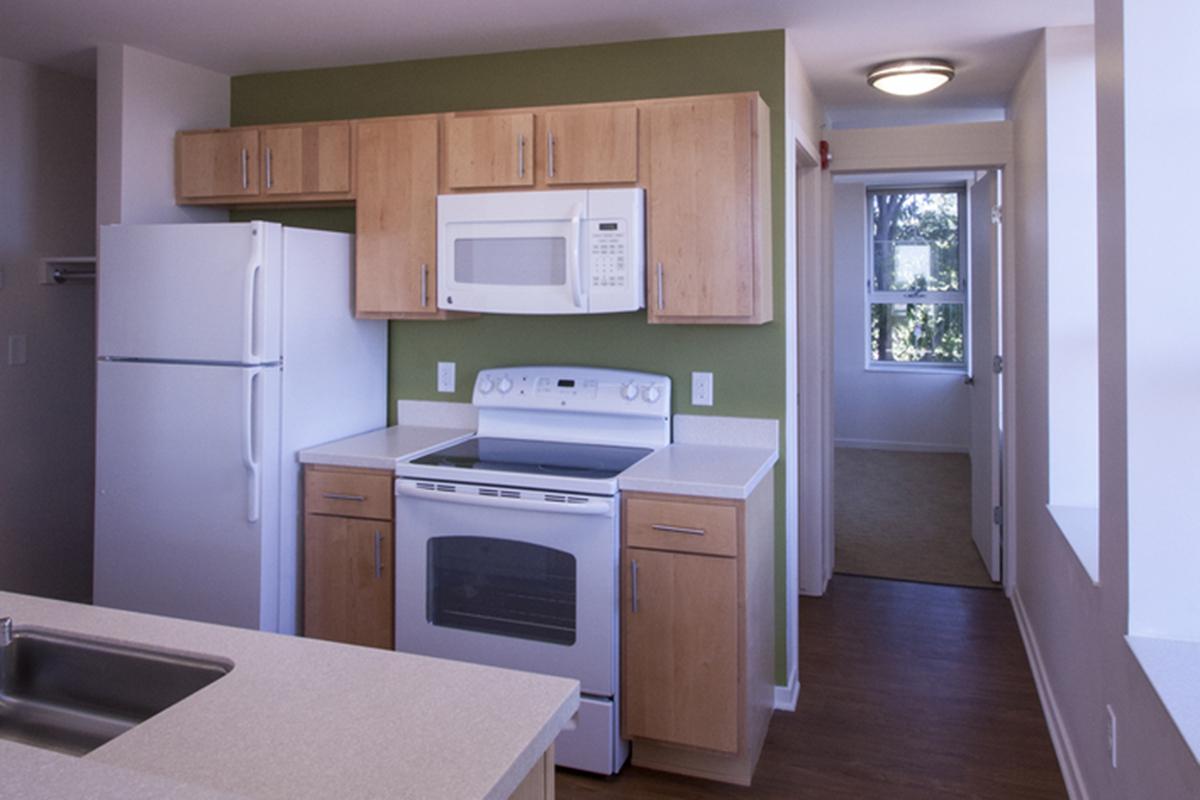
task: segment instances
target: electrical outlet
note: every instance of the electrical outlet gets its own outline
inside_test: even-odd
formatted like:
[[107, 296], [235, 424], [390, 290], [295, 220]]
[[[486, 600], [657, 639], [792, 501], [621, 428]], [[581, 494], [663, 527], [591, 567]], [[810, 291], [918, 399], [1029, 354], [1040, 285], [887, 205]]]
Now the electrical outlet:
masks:
[[27, 363], [27, 338], [25, 334], [10, 334], [8, 337], [8, 365], [23, 365]]
[[437, 369], [437, 391], [443, 393], [454, 393], [456, 381], [456, 366], [455, 362], [438, 362]]
[[1106, 705], [1107, 717], [1107, 748], [1110, 756], [1110, 760], [1112, 768], [1116, 769], [1118, 764], [1117, 735], [1117, 721], [1114, 709], [1111, 705]]
[[709, 372], [692, 372], [692, 405], [697, 406], [713, 406], [714, 388], [713, 373]]

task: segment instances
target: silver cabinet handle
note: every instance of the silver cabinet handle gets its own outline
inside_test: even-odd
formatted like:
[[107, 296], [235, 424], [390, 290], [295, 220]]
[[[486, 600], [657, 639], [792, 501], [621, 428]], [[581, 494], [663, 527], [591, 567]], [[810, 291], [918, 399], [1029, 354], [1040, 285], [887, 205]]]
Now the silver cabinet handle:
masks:
[[266, 184], [266, 188], [269, 189], [273, 187], [272, 162], [272, 151], [269, 146], [265, 148], [265, 162]]
[[524, 177], [525, 173], [525, 138], [523, 134], [518, 136], [518, 177]]
[[420, 285], [420, 304], [423, 309], [428, 306], [428, 264], [421, 264]]
[[655, 531], [678, 533], [701, 536], [705, 535], [705, 530], [703, 529], [660, 524], [652, 524], [651, 527]]
[[547, 135], [548, 163], [548, 177], [554, 177], [555, 173], [555, 166], [554, 147], [555, 141], [552, 132], [548, 130]]
[[374, 534], [375, 577], [378, 578], [382, 577], [382, 545], [383, 537], [380, 531], [376, 530]]
[[244, 190], [248, 189], [248, 151], [244, 146], [241, 150], [241, 178], [243, 191]]
[[636, 614], [639, 610], [638, 583], [638, 561], [635, 559], [631, 561], [631, 612]]
[[664, 287], [663, 265], [661, 261], [656, 263], [656, 275], [657, 297], [656, 301], [658, 310], [663, 312], [665, 304], [663, 295]]
[[366, 497], [362, 495], [347, 494], [339, 493], [323, 493], [323, 498], [331, 500], [337, 500], [359, 502], [365, 502]]

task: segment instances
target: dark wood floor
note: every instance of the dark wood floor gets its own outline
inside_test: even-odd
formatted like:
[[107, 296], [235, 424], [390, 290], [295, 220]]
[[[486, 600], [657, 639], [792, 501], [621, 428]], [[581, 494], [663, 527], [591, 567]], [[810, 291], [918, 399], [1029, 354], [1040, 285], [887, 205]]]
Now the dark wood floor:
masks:
[[837, 575], [824, 598], [800, 598], [800, 700], [796, 713], [775, 712], [752, 788], [746, 789], [626, 767], [617, 778], [605, 779], [560, 769], [556, 786], [559, 800], [690, 798], [841, 799], [885, 798], [889, 800], [955, 798], [1014, 800], [1067, 797], [1011, 607], [1002, 592]]

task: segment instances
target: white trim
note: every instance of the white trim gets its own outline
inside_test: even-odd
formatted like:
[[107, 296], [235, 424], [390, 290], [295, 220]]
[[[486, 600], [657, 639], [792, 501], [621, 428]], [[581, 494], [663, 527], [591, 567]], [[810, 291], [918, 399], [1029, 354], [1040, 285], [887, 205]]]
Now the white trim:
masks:
[[797, 170], [795, 141], [801, 136], [800, 125], [789, 118], [785, 118], [785, 341], [785, 377], [784, 464], [786, 483], [784, 492], [785, 512], [785, 567], [784, 571], [786, 632], [785, 637], [785, 664], [789, 675], [794, 677], [798, 671], [799, 523], [799, 457], [798, 372], [798, 324], [797, 287], [799, 264], [796, 226], [798, 185], [796, 179]]
[[779, 711], [794, 712], [797, 707], [800, 688], [798, 677], [797, 666], [793, 666], [789, 675], [788, 684], [783, 686], [778, 685], [774, 687], [774, 709]]
[[936, 443], [907, 442], [883, 440], [835, 438], [834, 445], [838, 448], [863, 449], [914, 452], [953, 453], [969, 454], [969, 447], [957, 445]]
[[1011, 597], [1019, 629], [1035, 681], [1039, 697], [1068, 795], [1071, 800], [1088, 800], [1089, 796], [1084, 781], [1082, 771], [1052, 689], [1048, 675], [1034, 633], [1018, 591], [1013, 590]]

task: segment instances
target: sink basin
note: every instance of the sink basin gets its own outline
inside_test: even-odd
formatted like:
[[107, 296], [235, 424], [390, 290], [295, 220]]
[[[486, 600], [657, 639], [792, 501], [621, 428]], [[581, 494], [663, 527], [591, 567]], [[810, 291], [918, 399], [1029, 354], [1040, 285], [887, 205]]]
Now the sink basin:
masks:
[[0, 737], [73, 755], [85, 754], [224, 676], [233, 668], [231, 663], [145, 647], [114, 643], [70, 633], [30, 627], [13, 630], [0, 619]]

